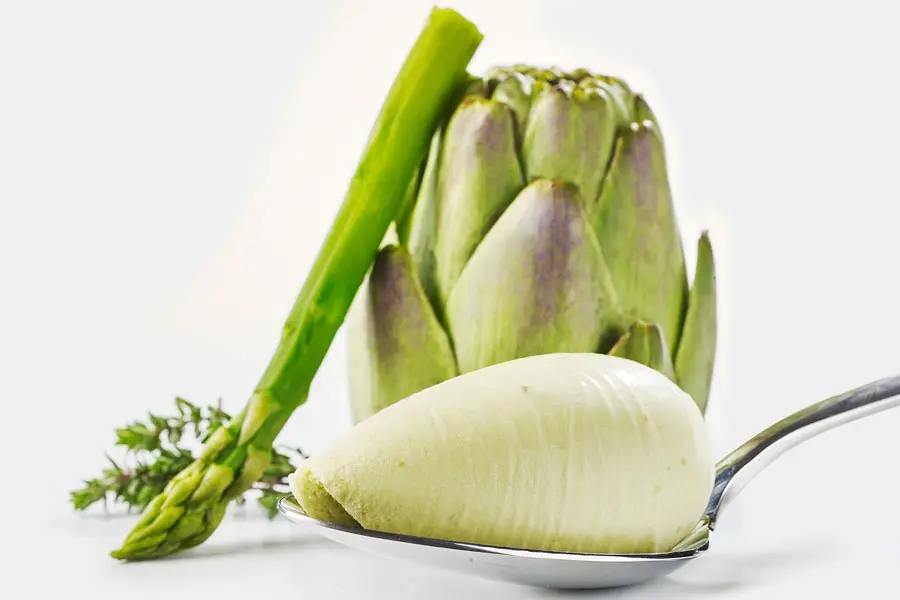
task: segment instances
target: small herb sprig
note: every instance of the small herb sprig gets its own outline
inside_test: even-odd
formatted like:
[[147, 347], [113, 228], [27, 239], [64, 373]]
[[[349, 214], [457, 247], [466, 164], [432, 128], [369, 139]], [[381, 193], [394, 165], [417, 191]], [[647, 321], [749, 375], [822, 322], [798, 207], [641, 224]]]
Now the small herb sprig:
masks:
[[[136, 421], [116, 430], [116, 445], [126, 448], [126, 460], [118, 462], [107, 456], [110, 466], [104, 469], [100, 477], [84, 480], [84, 486], [70, 492], [70, 500], [76, 510], [83, 511], [101, 500], [106, 508], [110, 502], [124, 504], [131, 510], [141, 510], [161, 492], [169, 481], [194, 460], [194, 455], [188, 445], [192, 442], [200, 445], [219, 427], [232, 417], [222, 409], [221, 400], [215, 405], [201, 407], [179, 397], [175, 399], [177, 414], [166, 416], [150, 413], [146, 422]], [[253, 487], [258, 502], [271, 518], [276, 514], [276, 502], [288, 491], [287, 478], [296, 468], [291, 459], [291, 454], [301, 460], [307, 457], [300, 448], [273, 448], [270, 465]], [[240, 504], [246, 503], [246, 494], [235, 500]]]

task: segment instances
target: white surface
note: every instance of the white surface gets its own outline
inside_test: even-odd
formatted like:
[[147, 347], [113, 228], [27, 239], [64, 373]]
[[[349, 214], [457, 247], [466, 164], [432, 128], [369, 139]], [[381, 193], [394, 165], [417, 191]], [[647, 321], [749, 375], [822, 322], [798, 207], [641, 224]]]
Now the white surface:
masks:
[[[271, 354], [279, 328], [335, 210], [383, 94], [431, 2], [118, 3], [78, 2], [10, 2], [9, 192], [2, 194], [4, 247], [2, 359], [4, 391], [3, 582], [24, 597], [61, 590], [103, 598], [296, 596], [300, 598], [545, 597], [555, 594], [463, 579], [377, 561], [311, 538], [289, 523], [230, 515], [204, 547], [175, 560], [123, 566], [106, 557], [133, 523], [130, 518], [70, 514], [66, 492], [101, 469], [116, 427], [151, 410], [169, 410], [174, 395], [239, 408]], [[830, 5], [826, 3], [608, 2], [453, 2], [488, 35], [472, 68], [509, 60], [589, 66], [623, 76], [648, 95], [664, 127], [689, 261], [699, 229], [709, 226], [717, 256], [723, 325], [714, 395], [716, 431], [723, 451], [799, 406], [898, 370], [900, 319], [896, 261], [900, 253], [896, 172], [900, 96], [893, 57], [900, 55], [895, 6], [875, 0]], [[792, 451], [745, 490], [719, 534], [725, 538], [707, 559], [653, 588], [627, 592], [634, 597], [754, 598], [802, 592], [865, 593], [880, 599], [900, 596], [900, 490], [893, 475], [900, 450], [900, 411], [848, 425]], [[341, 337], [316, 381], [313, 397], [285, 429], [282, 439], [315, 451], [348, 425]]]

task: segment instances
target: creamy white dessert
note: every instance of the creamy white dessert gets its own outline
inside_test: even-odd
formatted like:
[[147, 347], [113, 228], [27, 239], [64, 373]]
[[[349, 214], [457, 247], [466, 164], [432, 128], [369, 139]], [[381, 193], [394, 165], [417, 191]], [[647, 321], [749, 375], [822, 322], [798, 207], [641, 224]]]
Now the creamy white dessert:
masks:
[[667, 551], [677, 544], [701, 518], [713, 486], [714, 461], [704, 420], [693, 399], [663, 374], [630, 360], [599, 354], [550, 354], [509, 361], [462, 375], [413, 395], [360, 422], [323, 451], [309, 458], [290, 478], [291, 491], [306, 512], [314, 518], [386, 532], [526, 549], [597, 553], [641, 553]]

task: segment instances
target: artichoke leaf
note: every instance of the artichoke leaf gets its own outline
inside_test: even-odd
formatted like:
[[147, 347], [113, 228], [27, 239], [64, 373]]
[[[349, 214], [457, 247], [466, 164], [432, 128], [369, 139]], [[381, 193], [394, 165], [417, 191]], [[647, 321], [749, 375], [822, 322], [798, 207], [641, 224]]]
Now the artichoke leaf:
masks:
[[717, 341], [717, 305], [716, 282], [714, 255], [708, 233], [704, 231], [699, 238], [697, 257], [693, 286], [690, 293], [682, 337], [674, 360], [677, 382], [686, 392], [692, 396], [702, 412], [706, 412], [713, 374]]
[[579, 87], [590, 89], [597, 89], [605, 91], [612, 100], [615, 111], [616, 127], [620, 128], [629, 124], [635, 120], [633, 94], [628, 85], [622, 80], [614, 77], [595, 74], [584, 78], [579, 81]]
[[491, 97], [495, 101], [500, 102], [509, 107], [515, 118], [517, 147], [521, 147], [521, 141], [524, 137], [532, 102], [531, 85], [524, 76], [510, 75], [498, 81]]
[[437, 287], [434, 250], [435, 246], [437, 218], [437, 188], [442, 146], [449, 120], [466, 98], [473, 97], [486, 98], [487, 91], [484, 80], [471, 75], [460, 92], [458, 101], [454, 103], [446, 118], [436, 130], [432, 138], [428, 154], [412, 182], [408, 194], [413, 198], [406, 200], [406, 209], [397, 221], [398, 242], [407, 247], [414, 263], [421, 284], [435, 311], [440, 308]]
[[448, 328], [453, 341], [460, 372], [464, 373], [506, 360], [544, 353], [595, 351], [607, 329], [619, 324], [618, 301], [600, 247], [586, 218], [577, 188], [573, 184], [554, 180], [537, 180], [525, 188], [494, 226], [476, 250], [452, 291], [446, 310]]
[[668, 348], [677, 348], [686, 306], [688, 291], [687, 273], [680, 233], [671, 196], [662, 143], [652, 123], [645, 121], [622, 130], [616, 144], [616, 149], [597, 207], [592, 216], [594, 227], [625, 315], [629, 319], [657, 323], [664, 332]]
[[636, 361], [657, 371], [674, 381], [675, 377], [670, 352], [668, 348], [661, 328], [657, 325], [640, 321], [635, 321], [610, 350], [610, 355]]
[[347, 319], [348, 328], [351, 408], [354, 420], [359, 421], [413, 393], [457, 375], [457, 371], [450, 340], [436, 317], [417, 277], [408, 251], [403, 246], [389, 245], [381, 249], [363, 286], [355, 298]]
[[438, 129], [433, 136], [430, 148], [418, 186], [417, 194], [405, 220], [397, 225], [399, 242], [407, 248], [416, 270], [417, 276], [425, 294], [433, 307], [439, 306], [437, 291], [434, 250], [436, 221], [436, 193], [438, 164], [440, 159], [441, 145], [444, 129]]
[[516, 148], [515, 121], [511, 109], [499, 102], [471, 95], [465, 98], [449, 122], [439, 157], [435, 194], [435, 240], [434, 253], [437, 294], [441, 304], [445, 303], [453, 286], [478, 244], [523, 187], [524, 183]]
[[661, 148], [665, 149], [665, 141], [659, 121], [643, 94], [636, 94], [634, 97], [634, 119], [636, 123], [650, 122], [655, 129], [660, 141]]
[[527, 180], [544, 179], [560, 179], [575, 184], [585, 202], [595, 203], [599, 194], [601, 183], [613, 149], [617, 127], [614, 102], [603, 89], [576, 87], [570, 91], [555, 86], [545, 88], [538, 94], [530, 111], [523, 142], [522, 150]]

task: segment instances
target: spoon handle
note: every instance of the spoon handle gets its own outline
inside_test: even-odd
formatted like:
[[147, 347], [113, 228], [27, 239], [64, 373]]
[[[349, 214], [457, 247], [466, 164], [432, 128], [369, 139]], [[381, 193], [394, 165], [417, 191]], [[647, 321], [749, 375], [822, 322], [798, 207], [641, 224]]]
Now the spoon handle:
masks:
[[811, 405], [788, 416], [758, 434], [733, 451], [717, 464], [715, 481], [710, 500], [705, 513], [710, 531], [714, 529], [719, 512], [761, 471], [789, 449], [823, 432], [852, 421], [900, 405], [900, 374], [881, 379]]

